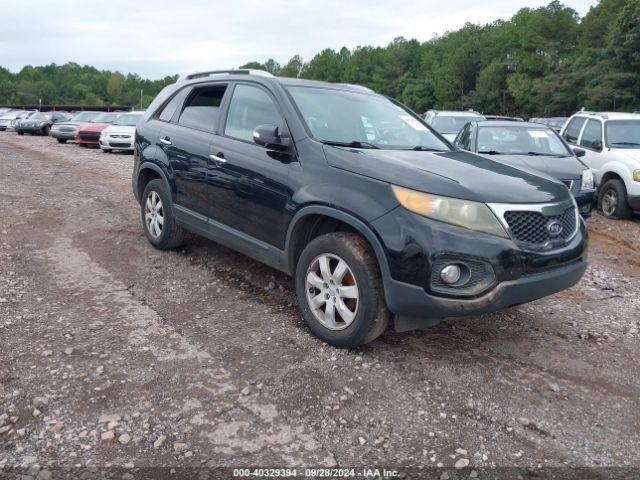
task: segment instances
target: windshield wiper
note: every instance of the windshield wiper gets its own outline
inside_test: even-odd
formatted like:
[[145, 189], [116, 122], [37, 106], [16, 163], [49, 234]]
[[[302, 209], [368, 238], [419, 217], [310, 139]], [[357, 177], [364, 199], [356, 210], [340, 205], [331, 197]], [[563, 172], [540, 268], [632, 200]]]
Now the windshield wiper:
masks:
[[416, 151], [420, 151], [439, 152], [444, 152], [447, 150], [444, 150], [436, 148], [418, 145], [414, 147], [412, 147], [412, 150]]
[[379, 149], [379, 147], [371, 143], [359, 141], [344, 142], [334, 141], [322, 140], [321, 143], [333, 146], [337, 146], [357, 148]]
[[476, 153], [482, 154], [497, 155], [501, 155], [505, 154], [503, 152], [499, 152], [494, 150], [490, 150], [486, 151], [479, 151]]
[[611, 142], [612, 145], [640, 145], [640, 143], [634, 142]]

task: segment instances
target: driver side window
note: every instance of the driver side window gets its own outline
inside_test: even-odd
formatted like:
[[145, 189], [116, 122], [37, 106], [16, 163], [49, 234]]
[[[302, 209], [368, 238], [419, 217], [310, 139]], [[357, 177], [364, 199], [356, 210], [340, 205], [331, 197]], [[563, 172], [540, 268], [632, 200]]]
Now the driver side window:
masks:
[[455, 142], [458, 147], [466, 150], [470, 150], [471, 128], [471, 124], [467, 124], [458, 135]]
[[253, 132], [257, 126], [268, 124], [277, 126], [280, 132], [283, 132], [284, 120], [271, 97], [261, 88], [243, 84], [240, 84], [235, 87], [230, 104], [226, 123], [224, 133], [227, 136], [253, 143]]
[[587, 123], [582, 135], [580, 142], [580, 146], [596, 150], [602, 150], [602, 126], [600, 121], [594, 119], [590, 119]]

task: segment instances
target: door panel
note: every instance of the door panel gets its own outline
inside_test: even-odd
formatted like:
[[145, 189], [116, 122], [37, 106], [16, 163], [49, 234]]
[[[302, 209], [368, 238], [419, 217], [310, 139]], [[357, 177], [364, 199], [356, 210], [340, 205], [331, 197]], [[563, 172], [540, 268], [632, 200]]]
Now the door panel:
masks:
[[[207, 179], [210, 149], [212, 134], [174, 124], [166, 124], [161, 141], [162, 147], [165, 151], [175, 176], [176, 191], [174, 200], [176, 204], [184, 207], [206, 216], [210, 216], [210, 209], [208, 195]], [[166, 145], [167, 141], [172, 143]]]

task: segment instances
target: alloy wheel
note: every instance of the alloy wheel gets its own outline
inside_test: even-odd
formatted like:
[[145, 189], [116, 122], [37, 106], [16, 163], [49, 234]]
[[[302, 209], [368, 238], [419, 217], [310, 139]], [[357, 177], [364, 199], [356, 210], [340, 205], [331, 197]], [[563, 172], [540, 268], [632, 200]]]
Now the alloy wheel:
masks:
[[342, 330], [346, 328], [354, 321], [359, 305], [359, 293], [354, 274], [346, 262], [338, 256], [331, 254], [321, 254], [312, 261], [307, 271], [305, 281], [307, 302], [316, 319], [325, 327], [331, 330]]
[[157, 192], [151, 191], [148, 195], [145, 204], [145, 222], [147, 230], [154, 239], [160, 237], [164, 223], [164, 214], [162, 202]]
[[603, 213], [607, 216], [613, 216], [618, 206], [618, 197], [617, 192], [613, 189], [608, 189], [603, 195], [601, 204]]

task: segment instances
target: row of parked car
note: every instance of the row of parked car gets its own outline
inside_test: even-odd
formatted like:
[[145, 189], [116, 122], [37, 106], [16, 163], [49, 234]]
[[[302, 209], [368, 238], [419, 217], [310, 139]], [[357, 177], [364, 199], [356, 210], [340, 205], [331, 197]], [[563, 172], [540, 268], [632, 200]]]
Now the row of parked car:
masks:
[[60, 143], [71, 141], [83, 147], [98, 147], [104, 152], [110, 152], [116, 150], [133, 151], [135, 135], [135, 128], [144, 113], [140, 111], [126, 112], [100, 112], [96, 111], [68, 112], [42, 112], [31, 110], [0, 109], [0, 131], [13, 130], [19, 135], [29, 134], [34, 135], [45, 135], [53, 137]]
[[570, 117], [532, 118], [526, 123], [521, 118], [484, 115], [474, 111], [445, 111], [429, 110], [424, 116], [426, 122], [443, 136], [460, 148], [526, 170], [531, 170], [554, 178], [564, 183], [572, 193], [584, 218], [588, 217], [594, 203], [607, 218], [622, 219], [631, 217], [634, 211], [640, 211], [640, 113], [591, 112], [581, 111]]

